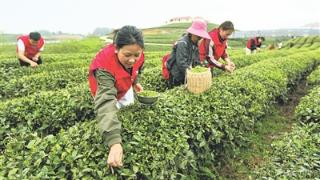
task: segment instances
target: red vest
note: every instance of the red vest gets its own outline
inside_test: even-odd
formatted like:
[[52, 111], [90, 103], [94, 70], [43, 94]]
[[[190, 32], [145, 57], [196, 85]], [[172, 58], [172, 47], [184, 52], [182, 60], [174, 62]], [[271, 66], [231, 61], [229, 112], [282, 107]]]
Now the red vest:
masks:
[[169, 78], [170, 74], [168, 69], [167, 66], [167, 62], [169, 59], [171, 54], [169, 53], [167, 54], [164, 56], [163, 55], [162, 62], [162, 75], [163, 79], [168, 80], [169, 80]]
[[251, 46], [252, 40], [257, 48], [258, 47], [262, 44], [258, 42], [258, 38], [256, 37], [253, 38], [249, 39], [247, 42], [247, 46], [246, 46], [249, 50], [251, 47]]
[[[31, 45], [30, 43], [29, 36], [27, 35], [23, 36], [19, 36], [17, 40], [22, 40], [23, 44], [24, 42], [25, 50], [24, 54], [27, 58], [32, 59], [39, 51], [40, 53], [40, 50], [44, 44], [44, 39], [41, 37], [37, 45], [35, 46]], [[18, 53], [18, 49], [17, 47], [17, 51]]]
[[[213, 55], [216, 60], [219, 60], [224, 54], [227, 47], [227, 40], [225, 40], [222, 42], [220, 42], [219, 37], [219, 29], [213, 29], [213, 30], [209, 32], [210, 37], [214, 44], [214, 48], [213, 49], [214, 53]], [[199, 46], [199, 51], [200, 61], [202, 61], [210, 57], [208, 57], [208, 56], [210, 40], [208, 39], [203, 39]]]
[[116, 47], [112, 44], [110, 44], [100, 51], [92, 62], [90, 66], [89, 73], [89, 83], [92, 96], [95, 96], [97, 89], [97, 82], [93, 73], [97, 69], [103, 69], [111, 74], [115, 79], [115, 86], [117, 90], [117, 100], [120, 100], [127, 92], [132, 86], [134, 81], [136, 80], [138, 73], [144, 62], [144, 54], [142, 53], [140, 57], [133, 66], [132, 72], [131, 76], [120, 63], [118, 59], [116, 52], [115, 54]]

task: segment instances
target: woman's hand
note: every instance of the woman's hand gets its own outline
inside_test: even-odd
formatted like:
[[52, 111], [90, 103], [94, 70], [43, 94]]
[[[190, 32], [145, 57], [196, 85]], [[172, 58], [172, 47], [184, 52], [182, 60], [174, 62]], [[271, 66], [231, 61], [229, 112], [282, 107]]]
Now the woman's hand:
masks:
[[108, 157], [107, 163], [112, 167], [119, 167], [123, 166], [122, 162], [123, 156], [123, 151], [122, 146], [119, 142], [118, 144], [114, 144], [110, 147], [110, 151]]
[[30, 64], [31, 67], [34, 68], [38, 66], [39, 65], [35, 62], [31, 61]]
[[234, 68], [235, 68], [235, 64], [231, 61], [229, 61], [228, 64], [230, 66]]
[[225, 70], [231, 73], [233, 72], [235, 68], [232, 66], [228, 64], [228, 65], [225, 66]]
[[227, 61], [227, 65], [225, 67], [226, 70], [231, 73], [232, 72], [234, 71], [236, 67], [235, 68], [235, 64], [228, 58], [225, 60]]
[[133, 87], [135, 92], [138, 93], [142, 92], [143, 90], [143, 88], [141, 84], [139, 83], [135, 84]]
[[34, 57], [31, 59], [36, 62], [40, 59], [39, 58], [35, 56], [36, 57]]

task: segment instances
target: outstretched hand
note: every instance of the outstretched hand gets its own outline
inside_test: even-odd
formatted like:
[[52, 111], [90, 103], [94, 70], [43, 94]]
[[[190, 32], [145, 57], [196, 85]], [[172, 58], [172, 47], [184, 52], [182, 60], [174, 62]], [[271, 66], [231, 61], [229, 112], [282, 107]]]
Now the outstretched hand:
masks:
[[39, 65], [35, 62], [30, 62], [30, 66], [34, 68], [38, 66]]
[[122, 161], [123, 155], [123, 151], [122, 146], [119, 142], [118, 144], [114, 144], [110, 147], [110, 151], [108, 157], [107, 163], [112, 167], [119, 167], [123, 166]]
[[142, 92], [143, 90], [143, 88], [141, 84], [139, 83], [135, 84], [133, 87], [135, 92], [138, 93]]

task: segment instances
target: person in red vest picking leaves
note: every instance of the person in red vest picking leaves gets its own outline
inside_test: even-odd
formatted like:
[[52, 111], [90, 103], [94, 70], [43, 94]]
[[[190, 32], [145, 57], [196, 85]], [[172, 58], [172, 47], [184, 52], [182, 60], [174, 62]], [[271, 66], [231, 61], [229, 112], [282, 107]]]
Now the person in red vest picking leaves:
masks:
[[98, 128], [102, 135], [106, 147], [109, 147], [109, 153], [107, 163], [112, 167], [118, 167], [122, 166], [122, 161], [123, 153], [121, 133], [121, 122], [118, 120], [117, 113], [120, 108], [132, 104], [134, 101], [134, 91], [138, 93], [144, 90], [138, 82], [138, 77], [143, 69], [144, 59], [144, 55], [143, 51], [144, 47], [144, 42], [142, 32], [133, 26], [124, 26], [116, 32], [113, 44], [108, 45], [101, 50], [100, 51], [93, 60], [89, 69], [89, 82], [91, 93], [94, 98], [95, 110], [97, 114], [96, 118], [98, 123]]
[[259, 51], [263, 41], [265, 41], [265, 38], [263, 37], [256, 37], [249, 39], [247, 42], [246, 49], [246, 53], [247, 55], [251, 54], [255, 54], [257, 50], [258, 51]]
[[18, 37], [17, 42], [17, 55], [21, 66], [27, 66], [36, 67], [40, 64], [42, 64], [42, 60], [40, 56], [40, 55], [44, 48], [44, 44], [45, 44], [44, 40], [38, 32], [32, 32], [28, 35], [26, 35]]
[[[234, 31], [234, 26], [232, 22], [230, 21], [225, 21], [217, 28], [212, 29], [209, 33], [210, 37], [210, 39], [204, 39], [200, 42], [199, 49], [200, 60], [203, 65], [211, 67], [211, 71], [213, 74], [213, 67], [216, 67], [225, 71], [232, 72], [233, 72], [235, 68], [235, 64], [232, 62], [227, 53], [227, 42], [228, 38]], [[222, 58], [227, 63], [226, 65], [218, 61]]]

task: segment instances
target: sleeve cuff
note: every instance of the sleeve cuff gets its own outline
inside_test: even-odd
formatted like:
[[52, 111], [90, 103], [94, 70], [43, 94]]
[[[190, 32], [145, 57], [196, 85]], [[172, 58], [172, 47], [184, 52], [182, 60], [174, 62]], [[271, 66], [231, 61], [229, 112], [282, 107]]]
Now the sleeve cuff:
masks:
[[226, 65], [222, 64], [220, 69], [224, 70], [225, 72], [226, 68], [225, 70], [225, 66]]
[[121, 133], [119, 129], [115, 129], [117, 130], [114, 130], [110, 132], [105, 132], [103, 133], [103, 137], [104, 145], [107, 147], [109, 147], [113, 145], [113, 144], [122, 143]]
[[139, 81], [139, 75], [138, 75], [133, 83], [133, 84], [137, 84]]

